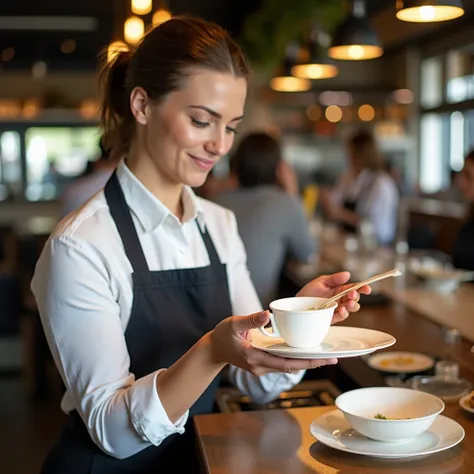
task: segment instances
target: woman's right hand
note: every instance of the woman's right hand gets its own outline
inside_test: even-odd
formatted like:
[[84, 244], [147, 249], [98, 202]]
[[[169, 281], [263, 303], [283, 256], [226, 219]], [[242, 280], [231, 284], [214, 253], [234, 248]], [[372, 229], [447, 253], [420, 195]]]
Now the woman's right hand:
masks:
[[246, 316], [233, 316], [223, 320], [209, 333], [214, 357], [221, 363], [227, 363], [248, 371], [257, 376], [272, 372], [279, 372], [292, 373], [300, 370], [311, 369], [337, 363], [337, 359], [293, 359], [278, 357], [255, 348], [251, 344], [251, 335], [250, 330], [265, 326], [270, 320], [269, 311], [264, 311]]

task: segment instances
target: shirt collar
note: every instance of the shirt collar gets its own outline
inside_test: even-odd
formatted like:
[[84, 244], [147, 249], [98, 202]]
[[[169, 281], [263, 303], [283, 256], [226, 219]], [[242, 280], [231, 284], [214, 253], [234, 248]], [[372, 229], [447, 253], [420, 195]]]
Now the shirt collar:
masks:
[[[170, 212], [168, 208], [145, 187], [130, 170], [127, 166], [124, 161], [121, 161], [116, 170], [118, 179], [122, 189], [126, 201], [130, 209], [146, 232], [152, 232], [168, 220], [178, 220], [176, 216]], [[190, 187], [184, 186], [182, 194], [182, 202], [184, 212], [182, 222], [185, 223], [196, 218], [203, 232], [205, 225], [204, 213], [202, 208], [202, 204]]]

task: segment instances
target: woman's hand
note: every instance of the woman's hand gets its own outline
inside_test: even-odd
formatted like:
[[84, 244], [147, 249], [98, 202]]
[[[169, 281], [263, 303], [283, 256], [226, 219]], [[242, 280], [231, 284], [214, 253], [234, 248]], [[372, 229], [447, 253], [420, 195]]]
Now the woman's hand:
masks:
[[316, 368], [322, 366], [336, 364], [338, 359], [290, 359], [274, 356], [256, 348], [252, 347], [250, 330], [264, 326], [270, 321], [269, 312], [265, 311], [247, 316], [235, 316], [227, 318], [219, 323], [214, 330], [209, 333], [214, 357], [217, 363], [227, 363], [241, 368], [248, 371], [257, 376], [272, 372], [279, 372], [292, 373], [300, 370]]
[[[329, 298], [352, 286], [346, 284], [350, 277], [350, 272], [341, 272], [327, 276], [321, 276], [313, 280], [301, 289], [297, 296], [322, 297]], [[333, 318], [332, 324], [342, 321], [348, 317], [350, 312], [357, 312], [360, 308], [359, 302], [360, 294], [370, 294], [371, 290], [370, 286], [366, 285], [356, 290], [351, 292], [340, 300]]]

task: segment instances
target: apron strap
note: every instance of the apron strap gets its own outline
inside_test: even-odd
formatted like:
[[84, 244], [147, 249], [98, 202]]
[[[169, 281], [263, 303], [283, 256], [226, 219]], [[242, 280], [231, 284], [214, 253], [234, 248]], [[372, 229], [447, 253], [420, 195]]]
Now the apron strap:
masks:
[[196, 218], [195, 221], [200, 233], [206, 248], [210, 262], [211, 267], [212, 266], [221, 264], [221, 262], [211, 237], [206, 227], [203, 232]]
[[121, 187], [117, 177], [116, 172], [114, 172], [105, 187], [104, 193], [112, 216], [114, 220], [125, 249], [126, 254], [135, 272], [143, 272], [150, 271], [144, 254], [139, 239], [128, 205], [126, 201]]

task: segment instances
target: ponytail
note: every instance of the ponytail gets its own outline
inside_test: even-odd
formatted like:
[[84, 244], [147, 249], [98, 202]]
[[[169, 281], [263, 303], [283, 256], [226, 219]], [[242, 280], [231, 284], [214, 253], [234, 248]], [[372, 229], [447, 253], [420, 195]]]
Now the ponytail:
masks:
[[134, 130], [134, 119], [130, 109], [129, 100], [129, 91], [127, 85], [127, 72], [134, 53], [131, 51], [118, 51], [115, 57], [109, 62], [105, 61], [104, 65], [100, 72], [100, 86], [102, 99], [100, 115], [100, 120], [103, 133], [103, 138], [104, 146], [110, 150], [112, 158], [116, 159], [128, 153], [133, 136]]

